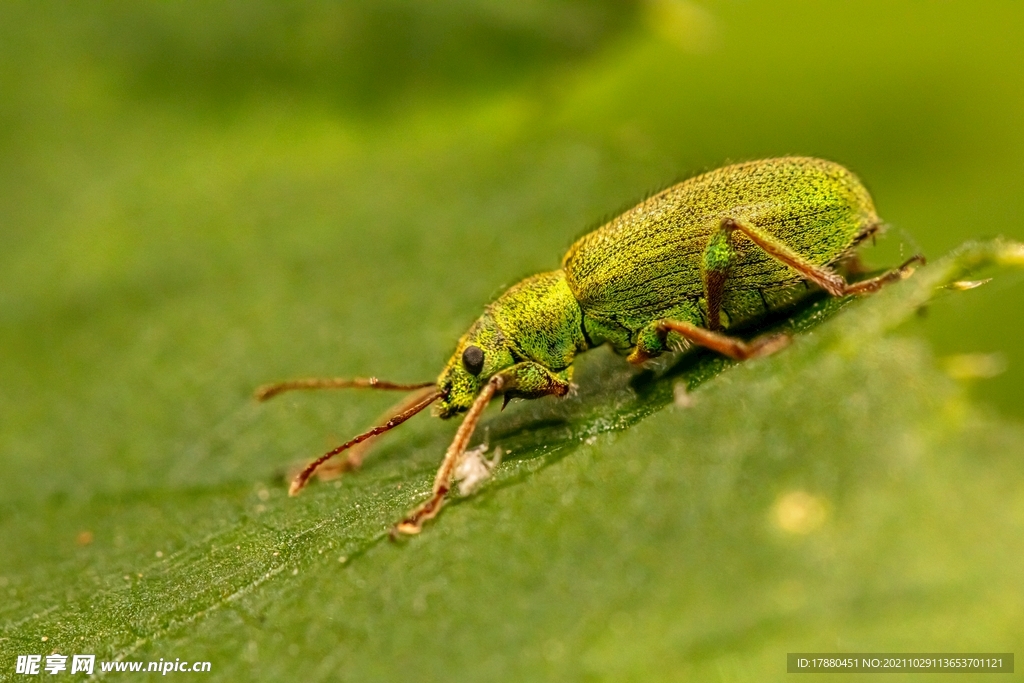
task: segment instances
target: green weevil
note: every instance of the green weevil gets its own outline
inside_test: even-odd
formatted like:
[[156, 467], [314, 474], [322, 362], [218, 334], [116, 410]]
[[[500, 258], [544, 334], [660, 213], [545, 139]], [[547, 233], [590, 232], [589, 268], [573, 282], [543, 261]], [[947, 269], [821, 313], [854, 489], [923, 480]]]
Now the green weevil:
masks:
[[741, 163], [720, 168], [669, 187], [575, 241], [556, 270], [531, 276], [512, 286], [489, 305], [457, 343], [454, 352], [435, 383], [399, 384], [370, 379], [309, 379], [265, 385], [256, 392], [261, 401], [290, 389], [356, 387], [416, 391], [383, 423], [314, 460], [293, 480], [289, 494], [296, 495], [323, 462], [352, 448], [339, 470], [352, 469], [360, 465], [363, 450], [353, 447], [404, 422], [431, 404], [440, 418], [466, 413], [435, 477], [431, 496], [395, 526], [392, 533], [415, 534], [440, 510], [482, 412], [494, 397], [529, 399], [569, 394], [575, 355], [606, 343], [636, 365], [672, 350], [696, 344], [737, 360], [767, 355], [785, 347], [790, 337], [780, 334], [744, 340], [727, 331], [786, 306], [818, 287], [834, 297], [869, 293], [910, 275], [920, 256], [878, 276], [848, 284], [841, 271], [857, 272], [855, 247], [883, 228], [868, 191], [855, 175], [837, 163], [814, 158], [786, 157]]

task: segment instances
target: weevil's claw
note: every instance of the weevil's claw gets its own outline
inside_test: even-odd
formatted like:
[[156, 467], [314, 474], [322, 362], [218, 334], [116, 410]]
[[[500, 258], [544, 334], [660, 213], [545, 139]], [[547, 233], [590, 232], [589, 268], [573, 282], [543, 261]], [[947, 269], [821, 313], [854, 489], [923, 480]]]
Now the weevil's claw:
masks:
[[503, 400], [501, 408], [501, 411], [505, 411], [504, 410], [509, 403], [512, 397], [508, 394], [504, 394], [503, 396]]
[[278, 384], [267, 384], [259, 387], [255, 390], [253, 396], [256, 401], [261, 402], [266, 401], [281, 392], [281, 386]]
[[927, 261], [925, 256], [919, 253], [911, 257], [898, 267], [897, 269], [904, 278], [909, 277], [914, 271], [914, 266], [921, 266], [926, 265]]

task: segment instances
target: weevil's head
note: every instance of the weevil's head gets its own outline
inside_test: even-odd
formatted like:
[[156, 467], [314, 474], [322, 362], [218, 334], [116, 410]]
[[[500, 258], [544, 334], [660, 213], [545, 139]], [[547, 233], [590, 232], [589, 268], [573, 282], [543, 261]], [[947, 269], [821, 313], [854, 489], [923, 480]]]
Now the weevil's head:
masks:
[[460, 339], [455, 351], [437, 381], [442, 396], [434, 405], [434, 414], [442, 418], [447, 418], [468, 410], [488, 380], [495, 374], [515, 363], [508, 341], [495, 322], [488, 310], [482, 315]]

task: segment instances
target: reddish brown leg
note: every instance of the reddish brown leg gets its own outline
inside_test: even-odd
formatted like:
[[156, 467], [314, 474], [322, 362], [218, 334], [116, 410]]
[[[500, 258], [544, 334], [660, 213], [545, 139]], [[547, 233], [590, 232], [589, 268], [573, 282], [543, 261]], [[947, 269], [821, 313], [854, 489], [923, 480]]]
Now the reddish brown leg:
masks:
[[347, 442], [329, 451], [306, 466], [293, 480], [289, 489], [289, 496], [297, 495], [320, 466], [335, 456], [371, 438], [396, 427], [424, 409], [442, 396], [442, 392], [434, 388], [416, 403], [404, 411], [393, 416], [385, 423], [377, 426], [351, 439]]
[[445, 455], [441, 465], [436, 474], [431, 497], [414, 510], [392, 529], [392, 536], [399, 534], [414, 535], [420, 532], [424, 523], [437, 515], [443, 505], [445, 497], [451, 488], [451, 482], [455, 469], [465, 450], [484, 410], [495, 395], [503, 387], [504, 379], [499, 374], [491, 378], [477, 397], [466, 415]]
[[913, 271], [913, 264], [924, 263], [924, 256], [916, 255], [897, 268], [871, 279], [851, 284], [847, 283], [844, 278], [829, 268], [813, 264], [774, 237], [754, 227], [743, 224], [731, 218], [722, 220], [722, 227], [731, 230], [736, 230], [742, 233], [767, 253], [796, 271], [809, 280], [817, 284], [833, 296], [840, 296], [864, 294], [876, 291], [886, 284], [897, 281], [909, 276]]
[[918, 264], [924, 264], [925, 260], [923, 255], [918, 254], [909, 259], [897, 268], [889, 271], [873, 278], [846, 285], [844, 294], [855, 295], [875, 292], [885, 285], [904, 279], [913, 273], [914, 266]]
[[687, 322], [671, 320], [663, 320], [659, 325], [663, 331], [675, 331], [690, 341], [701, 346], [711, 349], [721, 354], [737, 360], [742, 360], [769, 355], [788, 345], [790, 341], [790, 336], [782, 334], [757, 338], [748, 342], [731, 336], [705, 329]]
[[[317, 476], [322, 480], [330, 480], [338, 477], [345, 473], [359, 468], [378, 440], [378, 435], [374, 435], [350, 448], [343, 459], [328, 461], [317, 470]], [[415, 392], [397, 402], [374, 420], [375, 423], [385, 422], [395, 415], [402, 414], [417, 405], [435, 390], [432, 384]]]

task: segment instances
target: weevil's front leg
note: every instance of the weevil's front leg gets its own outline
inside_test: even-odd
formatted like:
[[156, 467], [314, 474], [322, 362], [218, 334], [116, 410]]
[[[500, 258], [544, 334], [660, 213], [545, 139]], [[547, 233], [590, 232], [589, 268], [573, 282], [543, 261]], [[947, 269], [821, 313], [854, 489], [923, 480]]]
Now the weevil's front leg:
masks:
[[491, 378], [477, 397], [467, 413], [444, 457], [442, 463], [435, 476], [431, 497], [413, 511], [392, 529], [392, 536], [395, 532], [410, 535], [419, 533], [423, 523], [435, 517], [442, 507], [444, 499], [451, 487], [451, 480], [458, 463], [464, 453], [482, 413], [497, 392], [503, 388], [504, 378], [499, 374]]
[[[324, 481], [334, 479], [347, 472], [355, 470], [360, 468], [365, 458], [377, 443], [378, 436], [374, 436], [350, 448], [342, 459], [328, 461], [317, 470], [317, 476]], [[421, 403], [426, 398], [432, 394], [434, 385], [430, 385], [405, 397], [390, 407], [373, 422], [378, 423], [385, 422], [392, 416], [402, 414]]]
[[564, 396], [569, 392], [572, 365], [557, 373], [538, 363], [527, 361], [513, 365], [500, 373], [504, 378], [503, 392], [507, 397], [533, 399], [549, 395]]
[[923, 255], [915, 255], [897, 268], [870, 279], [848, 284], [843, 277], [827, 267], [815, 265], [773, 236], [753, 226], [727, 217], [721, 224], [721, 229], [728, 231], [739, 231], [767, 253], [779, 261], [790, 267], [809, 280], [817, 284], [833, 296], [859, 295], [876, 291], [885, 285], [905, 278], [912, 274], [915, 264], [925, 263]]
[[444, 457], [435, 477], [431, 497], [414, 510], [392, 529], [392, 537], [397, 533], [412, 535], [420, 532], [423, 524], [438, 514], [452, 485], [452, 478], [484, 410], [497, 393], [503, 393], [507, 396], [534, 398], [546, 395], [565, 396], [571, 388], [567, 379], [569, 368], [557, 374], [536, 363], [524, 362], [515, 365], [492, 377], [481, 391], [467, 413]]

